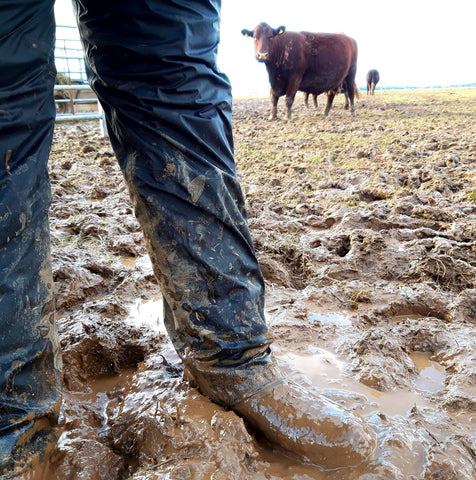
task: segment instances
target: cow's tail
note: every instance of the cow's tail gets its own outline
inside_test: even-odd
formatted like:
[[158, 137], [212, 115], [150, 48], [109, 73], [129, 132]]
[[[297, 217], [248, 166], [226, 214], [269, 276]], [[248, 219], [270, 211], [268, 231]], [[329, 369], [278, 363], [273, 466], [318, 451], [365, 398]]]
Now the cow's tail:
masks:
[[355, 99], [359, 99], [360, 97], [360, 92], [357, 86], [358, 85], [354, 85], [354, 95]]

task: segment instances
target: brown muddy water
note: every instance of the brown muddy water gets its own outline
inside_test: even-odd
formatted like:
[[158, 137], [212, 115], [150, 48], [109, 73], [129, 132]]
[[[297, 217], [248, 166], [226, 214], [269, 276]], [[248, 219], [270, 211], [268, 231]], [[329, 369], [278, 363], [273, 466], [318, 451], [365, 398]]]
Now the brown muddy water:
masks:
[[53, 198], [51, 213], [52, 251], [58, 324], [64, 364], [64, 396], [60, 440], [54, 450], [46, 477], [50, 480], [181, 480], [476, 480], [476, 88], [384, 93], [358, 100], [356, 117], [350, 117], [338, 99], [328, 118], [296, 103], [293, 120], [268, 121], [269, 99], [235, 100], [233, 114], [237, 168], [246, 197], [250, 228], [267, 285], [266, 316], [274, 337], [273, 349], [283, 366], [294, 370], [297, 380], [364, 417], [379, 437], [373, 457], [357, 467], [329, 472], [298, 461], [270, 445], [233, 413], [211, 403], [182, 378], [182, 367], [161, 324], [161, 293], [155, 281], [142, 238], [109, 143], [99, 136], [95, 124], [57, 126], [50, 163]]
[[[298, 381], [309, 388], [318, 390], [366, 418], [379, 434], [379, 447], [372, 459], [356, 468], [325, 472], [313, 465], [306, 465], [277, 450], [264, 439], [257, 437], [254, 442], [252, 471], [242, 468], [232, 474], [222, 467], [216, 471], [207, 465], [209, 458], [202, 458], [198, 465], [191, 464], [179, 454], [179, 461], [173, 456], [160, 465], [170, 472], [154, 477], [149, 473], [137, 478], [251, 478], [300, 479], [420, 478], [428, 460], [422, 435], [441, 442], [451, 440], [453, 428], [474, 433], [476, 426], [476, 417], [471, 410], [460, 409], [448, 417], [433, 406], [430, 395], [444, 392], [446, 376], [444, 367], [432, 359], [432, 353], [416, 351], [409, 354], [409, 361], [413, 362], [415, 373], [412, 383], [408, 387], [384, 392], [362, 384], [344, 373], [349, 366], [344, 357], [331, 347], [327, 349], [313, 344], [304, 344], [292, 349], [278, 348], [274, 350], [284, 367], [291, 366]], [[188, 423], [209, 421], [212, 426], [218, 415], [235, 415], [209, 403], [197, 402], [195, 393], [192, 400], [187, 394], [176, 399], [177, 392], [165, 392], [154, 382], [139, 377], [152, 373], [136, 367], [126, 368], [116, 375], [105, 375], [91, 379], [85, 385], [85, 392], [67, 394], [66, 401], [75, 410], [87, 406], [94, 410], [97, 424], [94, 435], [107, 438], [114, 434], [109, 424], [118, 419], [111, 415], [110, 403], [118, 397], [131, 396], [131, 402], [127, 410], [139, 411], [144, 408], [144, 398], [169, 397], [166, 401], [180, 402]], [[138, 301], [129, 306], [130, 312], [123, 322], [134, 328], [164, 335], [165, 331], [162, 321], [160, 295], [145, 301]], [[352, 316], [347, 313], [309, 311], [309, 321], [325, 323], [341, 338], [352, 330]], [[169, 341], [165, 340], [161, 355], [161, 365], [166, 364], [170, 371], [180, 370], [180, 362]], [[125, 464], [125, 478], [141, 464], [133, 456]], [[389, 318], [390, 322], [418, 322], [418, 317]], [[200, 438], [187, 436], [187, 440], [199, 445], [196, 455], [203, 457], [199, 450], [203, 449]], [[155, 451], [155, 445], [145, 444], [141, 448]], [[392, 476], [392, 468], [398, 468], [400, 476]], [[154, 415], [158, 415], [161, 406], [158, 401]], [[231, 432], [223, 428], [222, 439]], [[456, 457], [451, 460], [457, 464], [460, 460]], [[207, 467], [199, 467], [203, 461]], [[431, 424], [436, 419], [439, 425]], [[235, 426], [230, 434], [235, 435]], [[221, 471], [221, 476], [212, 476]], [[218, 444], [213, 448], [223, 448]], [[86, 457], [82, 463], [88, 464]]]

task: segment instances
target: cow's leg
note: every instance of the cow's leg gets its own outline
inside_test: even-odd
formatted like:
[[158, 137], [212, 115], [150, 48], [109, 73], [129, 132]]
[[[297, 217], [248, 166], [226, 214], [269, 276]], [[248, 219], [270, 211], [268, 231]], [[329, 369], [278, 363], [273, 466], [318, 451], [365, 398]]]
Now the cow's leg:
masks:
[[347, 91], [344, 92], [345, 98], [345, 103], [344, 107], [346, 111], [347, 110], [349, 109], [349, 96]]
[[271, 89], [271, 102], [272, 106], [271, 113], [268, 119], [271, 120], [276, 120], [277, 118], [277, 106], [279, 98], [279, 97], [273, 89]]
[[317, 102], [317, 94], [313, 94], [313, 100], [314, 106], [317, 110], [318, 105]]
[[287, 116], [290, 121], [291, 118], [291, 112], [292, 106], [302, 78], [301, 76], [297, 76], [290, 79], [286, 92], [286, 100]]
[[305, 92], [307, 93], [304, 93], [304, 103], [306, 107], [308, 107], [308, 103], [309, 93]]
[[327, 92], [327, 104], [324, 113], [325, 116], [327, 116], [332, 106], [333, 101], [335, 96], [335, 92], [332, 90], [331, 90]]
[[355, 67], [353, 67], [349, 72], [349, 73], [345, 80], [345, 83], [348, 96], [349, 96], [350, 110], [351, 115], [355, 116], [355, 114], [354, 99], [356, 90], [355, 77]]
[[355, 84], [352, 82], [348, 82], [348, 92], [350, 107], [350, 111], [351, 115], [355, 115], [354, 99], [355, 93]]
[[292, 106], [294, 101], [295, 95], [295, 93], [291, 95], [288, 95], [287, 93], [286, 98], [287, 118], [290, 120], [292, 116], [291, 109], [292, 111]]

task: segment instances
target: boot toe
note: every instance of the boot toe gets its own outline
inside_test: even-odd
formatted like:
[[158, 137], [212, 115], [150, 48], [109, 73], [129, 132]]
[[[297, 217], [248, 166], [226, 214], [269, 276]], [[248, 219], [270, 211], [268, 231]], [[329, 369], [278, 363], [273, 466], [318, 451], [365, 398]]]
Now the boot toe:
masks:
[[308, 391], [293, 381], [285, 380], [269, 389], [265, 388], [233, 407], [252, 427], [262, 432], [271, 442], [296, 455], [325, 469], [332, 469], [357, 465], [370, 456], [376, 448], [376, 436], [364, 420], [323, 396]]

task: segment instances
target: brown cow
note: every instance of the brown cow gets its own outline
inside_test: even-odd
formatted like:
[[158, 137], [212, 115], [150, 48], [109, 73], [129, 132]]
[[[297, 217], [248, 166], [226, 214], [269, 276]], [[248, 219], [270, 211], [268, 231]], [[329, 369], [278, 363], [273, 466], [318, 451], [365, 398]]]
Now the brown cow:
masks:
[[373, 69], [368, 71], [366, 78], [367, 84], [367, 95], [374, 95], [375, 88], [380, 79], [379, 73], [377, 70]]
[[336, 34], [301, 32], [286, 32], [284, 26], [274, 29], [265, 23], [260, 23], [253, 31], [242, 29], [242, 35], [254, 37], [255, 51], [255, 57], [260, 62], [264, 62], [268, 72], [271, 89], [272, 110], [270, 119], [277, 119], [277, 104], [280, 96], [286, 95], [287, 116], [291, 119], [291, 110], [297, 90], [317, 95], [327, 92], [327, 103], [324, 115], [328, 114], [334, 98], [336, 89], [345, 86], [349, 97], [351, 114], [355, 114], [354, 97], [356, 89], [355, 80], [357, 57], [357, 45], [354, 40], [343, 34]]

